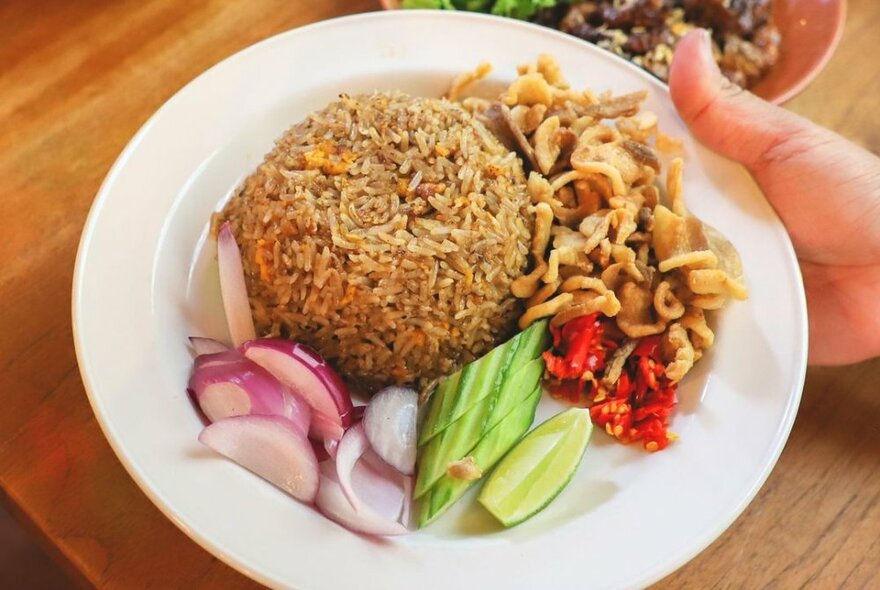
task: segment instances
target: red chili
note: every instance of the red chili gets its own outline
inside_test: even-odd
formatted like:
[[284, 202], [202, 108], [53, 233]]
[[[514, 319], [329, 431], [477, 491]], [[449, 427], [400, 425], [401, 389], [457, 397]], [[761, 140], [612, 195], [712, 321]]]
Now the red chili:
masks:
[[[552, 394], [573, 404], [591, 407], [592, 421], [624, 444], [640, 440], [648, 451], [664, 449], [675, 436], [668, 433], [668, 423], [675, 405], [677, 384], [672, 382], [666, 377], [659, 336], [651, 336], [642, 339], [628, 358], [615, 385], [609, 391], [601, 382], [608, 352], [617, 348], [617, 344], [605, 338], [605, 323], [613, 320], [594, 314], [568, 321], [562, 328], [551, 328], [555, 350], [544, 352], [548, 372], [553, 378], [550, 385]], [[583, 380], [591, 374], [593, 380]]]
[[555, 348], [561, 353], [557, 355], [550, 351], [545, 352], [544, 357], [549, 373], [559, 379], [581, 379], [587, 371], [594, 373], [604, 368], [606, 350], [602, 343], [604, 328], [598, 319], [598, 313], [588, 315], [579, 317], [564, 324], [562, 328], [551, 328]]

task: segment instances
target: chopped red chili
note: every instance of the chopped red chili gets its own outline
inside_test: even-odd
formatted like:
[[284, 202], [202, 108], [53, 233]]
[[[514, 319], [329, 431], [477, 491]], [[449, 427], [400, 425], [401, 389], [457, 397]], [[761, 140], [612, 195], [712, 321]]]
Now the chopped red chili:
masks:
[[640, 440], [648, 451], [664, 449], [675, 436], [667, 431], [672, 411], [676, 403], [676, 385], [665, 376], [665, 365], [661, 356], [660, 336], [642, 338], [626, 361], [620, 376], [612, 387], [607, 388], [602, 382], [607, 357], [618, 345], [605, 337], [605, 322], [613, 321], [598, 314], [591, 314], [568, 322], [560, 328], [552, 328], [554, 349], [544, 353], [552, 395], [573, 404], [591, 408], [592, 421], [624, 444]]
[[606, 351], [602, 343], [604, 329], [596, 314], [592, 314], [577, 318], [566, 323], [560, 328], [551, 327], [555, 349], [559, 351], [562, 356], [556, 356], [549, 351], [544, 353], [544, 358], [551, 374], [559, 379], [581, 379], [586, 372], [594, 373], [604, 367]]

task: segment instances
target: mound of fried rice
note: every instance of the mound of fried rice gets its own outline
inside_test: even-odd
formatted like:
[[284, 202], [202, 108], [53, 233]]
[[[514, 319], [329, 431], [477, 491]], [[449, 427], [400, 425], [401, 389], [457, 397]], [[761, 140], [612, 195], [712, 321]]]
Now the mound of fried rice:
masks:
[[391, 383], [422, 384], [451, 372], [483, 354], [512, 333], [521, 310], [510, 292], [510, 285], [526, 268], [532, 227], [522, 162], [460, 106], [443, 99], [415, 98], [402, 93], [377, 93], [367, 96], [343, 96], [289, 129], [218, 217], [230, 222], [242, 253], [248, 291], [257, 329], [261, 335], [280, 335], [312, 346], [346, 376], [370, 388]]

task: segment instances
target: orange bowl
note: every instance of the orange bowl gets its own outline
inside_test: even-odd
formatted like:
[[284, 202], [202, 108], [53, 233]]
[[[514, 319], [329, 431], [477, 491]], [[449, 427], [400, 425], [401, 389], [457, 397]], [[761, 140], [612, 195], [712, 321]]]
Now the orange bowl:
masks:
[[[846, 11], [846, 0], [774, 0], [774, 17], [782, 36], [779, 61], [751, 91], [769, 101], [778, 104], [788, 101], [804, 89], [819, 73], [831, 57], [842, 35]], [[379, 0], [384, 9], [396, 9], [400, 7], [400, 0]]]

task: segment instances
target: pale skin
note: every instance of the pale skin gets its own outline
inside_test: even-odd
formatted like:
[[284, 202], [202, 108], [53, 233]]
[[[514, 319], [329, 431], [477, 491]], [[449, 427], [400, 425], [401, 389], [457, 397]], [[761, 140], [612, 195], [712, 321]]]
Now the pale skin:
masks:
[[693, 31], [678, 43], [669, 79], [672, 98], [681, 116], [697, 139], [713, 150], [746, 166], [787, 228], [799, 259], [806, 290], [810, 327], [809, 360], [812, 364], [836, 365], [853, 363], [880, 355], [880, 159], [855, 144], [795, 114], [765, 102], [724, 79], [712, 60], [705, 31]]

